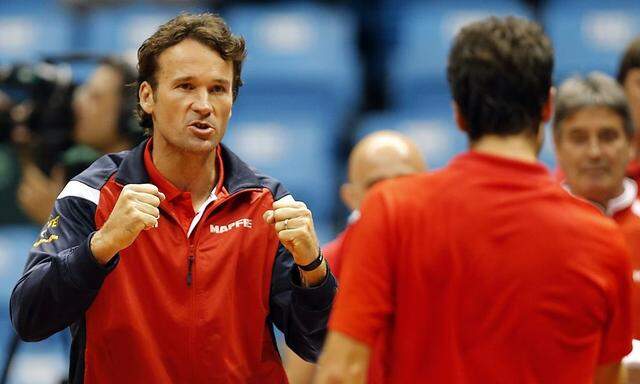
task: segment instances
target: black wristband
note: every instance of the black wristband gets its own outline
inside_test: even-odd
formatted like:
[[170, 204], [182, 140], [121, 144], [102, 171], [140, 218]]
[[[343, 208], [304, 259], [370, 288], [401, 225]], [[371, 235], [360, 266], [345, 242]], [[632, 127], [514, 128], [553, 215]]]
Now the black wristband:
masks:
[[313, 261], [310, 263], [306, 265], [302, 265], [296, 264], [298, 268], [304, 271], [308, 272], [313, 270], [319, 267], [323, 261], [324, 259], [321, 248], [320, 250], [319, 248], [319, 254], [317, 258]]

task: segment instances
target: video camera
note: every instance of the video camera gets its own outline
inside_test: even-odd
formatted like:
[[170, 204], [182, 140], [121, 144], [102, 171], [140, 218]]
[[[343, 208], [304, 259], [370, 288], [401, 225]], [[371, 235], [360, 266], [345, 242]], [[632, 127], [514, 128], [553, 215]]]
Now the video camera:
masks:
[[58, 155], [71, 145], [72, 140], [73, 114], [71, 104], [75, 85], [72, 80], [71, 67], [67, 64], [56, 64], [48, 62], [20, 63], [0, 67], [0, 143], [7, 144], [14, 148], [22, 161], [32, 162], [48, 174]]

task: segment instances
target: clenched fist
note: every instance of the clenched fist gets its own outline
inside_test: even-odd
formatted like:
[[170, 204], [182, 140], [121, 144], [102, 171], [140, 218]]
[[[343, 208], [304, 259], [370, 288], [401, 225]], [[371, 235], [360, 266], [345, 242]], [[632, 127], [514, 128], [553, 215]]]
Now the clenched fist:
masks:
[[101, 264], [106, 264], [114, 257], [116, 253], [132, 244], [141, 231], [152, 228], [157, 227], [160, 215], [158, 206], [165, 198], [164, 194], [160, 192], [156, 186], [151, 184], [129, 184], [123, 188], [111, 213], [101, 229], [94, 234], [91, 241], [91, 249], [94, 256]]
[[[280, 241], [284, 246], [293, 256], [295, 263], [299, 265], [307, 265], [313, 262], [319, 256], [319, 243], [315, 231], [311, 212], [303, 202], [295, 201], [291, 196], [288, 196], [273, 203], [272, 209], [265, 212], [263, 216], [264, 220], [269, 224], [273, 224], [276, 232]], [[326, 273], [326, 267], [323, 262], [317, 269], [310, 272], [302, 272], [303, 279], [307, 284], [314, 285], [323, 279]]]

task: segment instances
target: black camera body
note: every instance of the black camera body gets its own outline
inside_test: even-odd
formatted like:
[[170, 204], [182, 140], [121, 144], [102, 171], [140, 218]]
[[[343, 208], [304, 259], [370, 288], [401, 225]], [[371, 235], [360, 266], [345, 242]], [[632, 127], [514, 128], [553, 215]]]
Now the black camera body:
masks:
[[46, 62], [38, 63], [20, 63], [0, 68], [0, 93], [4, 94], [0, 101], [0, 142], [14, 147], [21, 160], [34, 163], [47, 173], [57, 160], [58, 155], [70, 146], [74, 118], [71, 105], [75, 85], [72, 80], [71, 66], [64, 64], [54, 64]]

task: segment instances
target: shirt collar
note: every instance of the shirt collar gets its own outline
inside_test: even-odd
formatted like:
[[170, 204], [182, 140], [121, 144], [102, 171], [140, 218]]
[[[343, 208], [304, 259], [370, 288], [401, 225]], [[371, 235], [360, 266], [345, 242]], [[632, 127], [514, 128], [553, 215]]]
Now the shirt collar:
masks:
[[623, 192], [618, 196], [608, 201], [605, 211], [607, 216], [612, 216], [618, 212], [622, 211], [628, 208], [633, 204], [637, 197], [638, 189], [636, 182], [629, 178], [625, 178], [623, 181]]
[[[224, 184], [219, 188], [216, 187], [216, 191], [222, 191], [233, 194], [244, 189], [257, 188], [268, 188], [273, 194], [279, 198], [290, 193], [276, 180], [255, 172], [255, 170], [245, 163], [234, 153], [221, 142], [217, 146], [219, 166], [218, 169], [222, 177], [218, 179]], [[132, 150], [119, 153], [106, 155], [112, 161], [118, 166], [115, 176], [115, 181], [122, 185], [133, 184], [141, 184], [151, 182], [144, 159], [144, 155], [150, 138], [135, 146]], [[110, 175], [105, 176], [107, 179]]]
[[460, 166], [458, 165], [470, 166], [477, 170], [481, 167], [483, 171], [489, 169], [493, 172], [498, 172], [510, 175], [515, 178], [520, 179], [526, 174], [526, 180], [531, 181], [538, 181], [546, 183], [553, 182], [551, 175], [545, 165], [538, 161], [534, 162], [529, 162], [512, 158], [470, 150], [454, 157], [449, 164], [452, 166]]
[[352, 224], [359, 220], [359, 219], [361, 215], [359, 209], [354, 209], [350, 214], [347, 219], [347, 224]]
[[[159, 190], [165, 194], [167, 201], [170, 201], [183, 193], [186, 193], [175, 186], [161, 174], [153, 162], [152, 155], [152, 138], [146, 144], [143, 157], [144, 161], [144, 165], [149, 176], [150, 181], [157, 186]], [[224, 173], [223, 161], [220, 152], [220, 146], [218, 145], [215, 150], [218, 174], [218, 179], [216, 184], [211, 193], [214, 199], [221, 193], [226, 194], [226, 190], [223, 185]]]
[[585, 199], [572, 193], [572, 192], [569, 186], [566, 182], [562, 184], [563, 188], [574, 196], [589, 202], [599, 209], [607, 216], [612, 217], [617, 213], [622, 211], [632, 206], [636, 200], [638, 191], [638, 187], [635, 181], [629, 178], [625, 178], [623, 181], [623, 191], [621, 194], [607, 202], [606, 206], [603, 206], [599, 203]]

